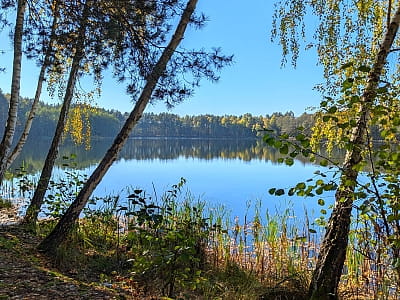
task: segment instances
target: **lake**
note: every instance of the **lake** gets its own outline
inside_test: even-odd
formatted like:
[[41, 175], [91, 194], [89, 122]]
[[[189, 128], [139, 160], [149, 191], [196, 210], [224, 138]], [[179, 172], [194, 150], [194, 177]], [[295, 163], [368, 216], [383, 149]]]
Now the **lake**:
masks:
[[[282, 196], [278, 197], [269, 195], [268, 190], [273, 187], [282, 188], [289, 188], [314, 176], [313, 174], [319, 167], [297, 159], [292, 167], [277, 163], [280, 156], [278, 151], [268, 147], [260, 140], [253, 139], [245, 140], [221, 140], [151, 138], [147, 139], [129, 139], [119, 157], [95, 191], [94, 196], [103, 196], [115, 194], [127, 195], [127, 187], [144, 189], [147, 193], [159, 196], [182, 178], [186, 178], [185, 192], [189, 192], [195, 199], [199, 198], [212, 206], [224, 205], [232, 216], [243, 218], [248, 206], [260, 201], [262, 205], [262, 211], [281, 212], [287, 208], [292, 207], [296, 216], [303, 217], [305, 207], [310, 215], [320, 215], [319, 211], [322, 207], [317, 204], [317, 198], [306, 198]], [[92, 140], [92, 147], [88, 151], [71, 143], [66, 142], [60, 149], [60, 157], [75, 154], [76, 158], [77, 169], [83, 174], [90, 174], [105, 152], [112, 141], [108, 139]], [[23, 165], [28, 172], [37, 176], [47, 152], [50, 140], [28, 142], [21, 157], [14, 163], [14, 167]], [[57, 168], [54, 173], [55, 178], [63, 177], [65, 170], [62, 166], [65, 160], [59, 159]], [[327, 205], [333, 202], [333, 197], [332, 193], [324, 197]], [[255, 210], [249, 209], [248, 216], [252, 215]]]

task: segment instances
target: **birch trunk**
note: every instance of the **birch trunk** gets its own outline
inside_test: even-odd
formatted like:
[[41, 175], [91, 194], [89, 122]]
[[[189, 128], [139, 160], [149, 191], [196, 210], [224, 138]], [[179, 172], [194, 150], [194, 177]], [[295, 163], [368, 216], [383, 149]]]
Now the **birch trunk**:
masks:
[[335, 206], [329, 220], [327, 228], [321, 248], [316, 267], [313, 273], [309, 291], [310, 299], [317, 300], [338, 299], [338, 287], [346, 255], [350, 225], [354, 191], [357, 178], [359, 173], [354, 167], [363, 159], [362, 154], [366, 146], [366, 133], [368, 121], [370, 114], [370, 108], [375, 98], [377, 89], [383, 68], [397, 33], [400, 21], [400, 6], [392, 19], [382, 42], [374, 64], [368, 76], [368, 81], [361, 99], [360, 116], [352, 133], [350, 143], [354, 146], [352, 150], [347, 150], [339, 187], [335, 195]]
[[110, 167], [117, 157], [118, 154], [127, 140], [132, 129], [136, 125], [150, 100], [152, 94], [170, 59], [183, 38], [185, 31], [197, 4], [198, 0], [189, 0], [174, 34], [149, 76], [141, 94], [133, 109], [121, 130], [97, 167], [88, 179], [75, 200], [71, 205], [52, 231], [41, 243], [38, 248], [42, 251], [50, 254], [54, 253], [59, 246], [66, 238], [87, 202], [90, 196]]
[[89, 1], [86, 1], [77, 38], [77, 43], [70, 71], [67, 85], [59, 117], [56, 128], [41, 174], [39, 181], [34, 194], [23, 221], [23, 224], [29, 229], [34, 229], [37, 219], [37, 217], [43, 203], [45, 194], [51, 177], [55, 161], [58, 155], [59, 145], [61, 141], [74, 92], [76, 82], [82, 59], [84, 55], [85, 35], [87, 20], [89, 12]]
[[[46, 70], [49, 66], [51, 62], [52, 49], [52, 45], [54, 38], [57, 25], [57, 18], [58, 17], [54, 16], [51, 32], [51, 35], [48, 47], [46, 50], [44, 59], [39, 75], [35, 95], [34, 99], [32, 103], [30, 111], [25, 124], [24, 129], [16, 145], [7, 160], [6, 167], [6, 171], [14, 161], [20, 154], [27, 139], [32, 125], [33, 120], [36, 114], [41, 94], [43, 83], [45, 79]], [[2, 176], [5, 174], [0, 174], [0, 182], [3, 180]]]
[[0, 185], [7, 167], [7, 162], [14, 136], [17, 119], [17, 114], [19, 102], [21, 72], [22, 50], [22, 42], [24, 22], [24, 18], [26, 7], [26, 0], [18, 0], [14, 37], [14, 50], [13, 65], [11, 89], [11, 96], [9, 104], [8, 117], [2, 140], [0, 146]]

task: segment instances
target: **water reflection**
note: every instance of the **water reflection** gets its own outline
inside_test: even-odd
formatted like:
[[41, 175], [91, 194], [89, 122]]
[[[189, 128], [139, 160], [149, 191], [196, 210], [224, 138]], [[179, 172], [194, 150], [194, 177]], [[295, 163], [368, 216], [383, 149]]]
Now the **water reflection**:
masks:
[[[193, 139], [175, 139], [160, 138], [156, 139], [129, 139], [121, 152], [118, 160], [174, 160], [180, 158], [194, 158], [202, 160], [225, 159], [227, 160], [234, 159], [248, 162], [252, 160], [257, 160], [270, 161], [274, 163], [282, 156], [277, 150], [266, 146], [261, 139]], [[92, 141], [91, 149], [87, 150], [82, 146], [78, 146], [66, 140], [61, 147], [58, 162], [58, 166], [66, 162], [61, 158], [75, 153], [76, 159], [77, 167], [83, 169], [97, 164], [112, 143], [112, 139], [100, 139]], [[34, 141], [30, 140], [26, 145], [23, 152], [13, 165], [12, 169], [19, 168], [22, 164], [29, 173], [34, 173], [40, 170], [45, 159], [51, 141], [43, 139]], [[297, 158], [304, 163], [308, 163], [306, 159], [299, 157]]]
[[[218, 205], [222, 204], [229, 208], [234, 215], [241, 215], [246, 209], [246, 201], [266, 200], [265, 205], [274, 211], [276, 207], [287, 208], [287, 199], [269, 196], [268, 190], [273, 187], [289, 188], [312, 176], [317, 167], [308, 163], [306, 159], [299, 156], [294, 166], [288, 167], [277, 162], [282, 155], [275, 149], [266, 146], [261, 139], [169, 139], [159, 138], [157, 139], [130, 139], [123, 149], [117, 162], [112, 166], [95, 191], [94, 195], [100, 197], [112, 194], [120, 194], [128, 187], [137, 187], [160, 195], [183, 177], [188, 180], [187, 189], [196, 197], [200, 197], [209, 203]], [[95, 165], [99, 162], [111, 144], [111, 138], [92, 141], [92, 148], [88, 150], [66, 141], [61, 147], [59, 157], [75, 154], [77, 166], [84, 174], [91, 174]], [[23, 153], [15, 163], [15, 168], [23, 165], [30, 175], [37, 174], [41, 169], [50, 144], [49, 140], [29, 141]], [[293, 202], [293, 208], [298, 216], [303, 215], [305, 206], [311, 209], [313, 201], [309, 199], [301, 199], [295, 198], [288, 199]], [[55, 173], [59, 176], [65, 174], [58, 168]], [[62, 165], [65, 161], [58, 159], [58, 166]], [[332, 201], [325, 199], [328, 206]]]

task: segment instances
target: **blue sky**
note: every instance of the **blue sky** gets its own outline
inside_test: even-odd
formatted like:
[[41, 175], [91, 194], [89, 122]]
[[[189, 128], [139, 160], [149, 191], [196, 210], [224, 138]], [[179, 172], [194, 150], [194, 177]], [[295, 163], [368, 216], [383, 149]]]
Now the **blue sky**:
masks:
[[[253, 0], [247, 3], [237, 0], [199, 0], [198, 11], [203, 11], [210, 21], [200, 30], [188, 30], [183, 44], [193, 48], [222, 47], [224, 54], [233, 54], [235, 63], [221, 72], [221, 80], [215, 84], [203, 80], [201, 87], [196, 90], [193, 97], [173, 108], [170, 112], [185, 115], [211, 114], [220, 115], [229, 114], [240, 115], [246, 113], [251, 113], [255, 115], [264, 115], [279, 111], [284, 112], [291, 110], [297, 115], [302, 113], [309, 107], [318, 105], [322, 97], [312, 88], [323, 81], [321, 68], [316, 66], [316, 58], [315, 53], [308, 51], [301, 53], [297, 68], [295, 70], [289, 65], [281, 69], [281, 50], [279, 45], [271, 43], [270, 38], [274, 0]], [[134, 105], [124, 91], [124, 85], [116, 83], [113, 78], [105, 78], [101, 98], [97, 99], [97, 106], [124, 111], [130, 111]], [[5, 50], [6, 54], [0, 56], [0, 66], [7, 66], [7, 73], [0, 73], [0, 88], [5, 92], [9, 92], [10, 87], [12, 52], [12, 46], [7, 39], [7, 34], [3, 33], [0, 37], [1, 48]], [[33, 97], [38, 71], [33, 64], [24, 60], [21, 90], [21, 95], [27, 97]], [[148, 107], [147, 111], [160, 112], [167, 111], [166, 106], [160, 103]], [[58, 102], [44, 93], [42, 99], [46, 102]]]

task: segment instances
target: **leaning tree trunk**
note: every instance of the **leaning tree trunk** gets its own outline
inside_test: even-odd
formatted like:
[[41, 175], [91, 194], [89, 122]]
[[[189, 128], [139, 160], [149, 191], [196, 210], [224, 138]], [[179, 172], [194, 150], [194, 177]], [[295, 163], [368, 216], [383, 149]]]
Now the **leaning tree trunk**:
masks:
[[117, 157], [124, 144], [128, 138], [130, 133], [141, 117], [148, 103], [160, 77], [163, 73], [170, 59], [183, 38], [185, 31], [197, 4], [198, 0], [189, 0], [173, 36], [149, 76], [141, 94], [133, 109], [121, 130], [97, 167], [88, 179], [74, 201], [62, 217], [53, 230], [41, 243], [38, 248], [42, 251], [50, 254], [54, 253], [59, 246], [66, 238], [87, 202], [90, 196]]
[[85, 35], [87, 20], [89, 12], [89, 6], [88, 1], [85, 4], [84, 10], [82, 15], [82, 19], [77, 38], [75, 53], [73, 59], [64, 98], [54, 136], [45, 161], [38, 184], [23, 221], [23, 224], [29, 229], [34, 229], [39, 212], [43, 203], [45, 194], [51, 177], [56, 158], [58, 157], [59, 145], [61, 141], [74, 92], [76, 82], [80, 65], [84, 55]]
[[[26, 4], [25, 0], [18, 1], [14, 38], [14, 50], [13, 67], [11, 89], [11, 96], [9, 104], [8, 117], [3, 137], [0, 146], [0, 179], [4, 178], [4, 174], [7, 168], [7, 162], [14, 136], [17, 119], [17, 115], [19, 100], [21, 71], [22, 49], [22, 43], [24, 19]], [[1, 179], [0, 183], [2, 183]]]
[[[36, 114], [36, 112], [39, 102], [46, 71], [51, 62], [52, 50], [52, 44], [55, 36], [55, 32], [57, 25], [57, 18], [58, 17], [54, 16], [51, 32], [50, 40], [46, 50], [44, 60], [40, 71], [36, 89], [34, 100], [33, 100], [29, 114], [25, 123], [24, 129], [16, 145], [11, 153], [8, 157], [5, 169], [7, 170], [18, 156], [19, 156], [28, 137], [32, 124], [34, 118]], [[0, 182], [2, 181], [4, 173], [0, 175]]]
[[367, 125], [370, 113], [370, 107], [373, 103], [383, 68], [397, 33], [400, 21], [400, 7], [399, 7], [388, 28], [372, 68], [368, 76], [368, 81], [363, 94], [360, 110], [360, 116], [355, 128], [354, 128], [350, 142], [352, 149], [347, 151], [341, 177], [341, 181], [335, 196], [335, 206], [329, 220], [326, 233], [322, 244], [316, 267], [313, 274], [309, 292], [310, 299], [317, 300], [338, 299], [338, 287], [346, 255], [354, 193], [358, 172], [355, 167], [363, 158], [362, 153], [366, 145], [366, 135]]

